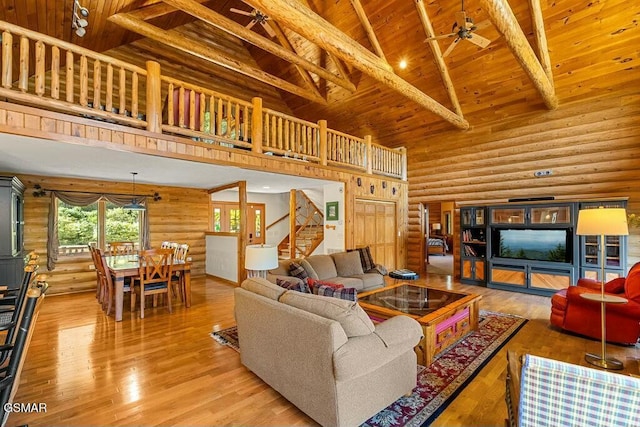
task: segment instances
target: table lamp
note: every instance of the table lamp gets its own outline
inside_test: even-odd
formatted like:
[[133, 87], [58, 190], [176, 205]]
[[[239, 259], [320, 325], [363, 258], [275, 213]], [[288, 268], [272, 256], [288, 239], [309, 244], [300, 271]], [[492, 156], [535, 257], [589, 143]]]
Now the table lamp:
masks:
[[601, 302], [601, 355], [586, 354], [586, 361], [596, 366], [606, 369], [623, 369], [622, 361], [612, 358], [607, 358], [606, 351], [606, 304], [624, 304], [628, 300], [612, 295], [606, 295], [604, 291], [606, 279], [606, 245], [605, 236], [617, 236], [628, 235], [628, 230], [626, 210], [622, 208], [599, 208], [579, 210], [576, 235], [588, 235], [599, 236], [601, 276], [601, 295], [587, 293], [581, 294], [583, 298]]
[[266, 278], [268, 270], [278, 267], [278, 258], [277, 247], [270, 245], [247, 245], [245, 255], [245, 268], [248, 272], [247, 277], [261, 277]]
[[439, 223], [433, 223], [432, 226], [432, 230], [436, 233], [434, 234], [439, 234], [441, 229], [441, 224]]

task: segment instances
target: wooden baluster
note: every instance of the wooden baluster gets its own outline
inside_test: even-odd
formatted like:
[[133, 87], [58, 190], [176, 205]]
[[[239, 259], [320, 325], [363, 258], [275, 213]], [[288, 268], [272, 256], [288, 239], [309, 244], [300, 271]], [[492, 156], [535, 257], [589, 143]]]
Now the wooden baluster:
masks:
[[120, 67], [119, 72], [119, 94], [118, 92], [119, 100], [119, 114], [125, 116], [126, 116], [126, 70], [122, 67]]
[[244, 106], [244, 113], [243, 117], [244, 119], [242, 124], [243, 128], [243, 137], [244, 141], [249, 141], [249, 139], [253, 137], [252, 136], [249, 132], [249, 124], [253, 119], [253, 117], [250, 117], [249, 107], [248, 106]]
[[264, 137], [263, 135], [264, 141], [264, 146], [267, 147], [271, 147], [270, 134], [270, 121], [269, 114], [265, 112], [264, 115]]
[[162, 110], [161, 87], [162, 83], [161, 78], [161, 74], [160, 63], [153, 61], [146, 61], [146, 75], [147, 73], [145, 98], [146, 104], [146, 130], [155, 133], [162, 133]]
[[365, 152], [364, 154], [366, 162], [365, 166], [366, 168], [366, 173], [368, 174], [372, 174], [373, 170], [373, 160], [372, 155], [373, 157], [372, 144], [372, 136], [370, 135], [365, 135], [364, 139], [365, 147]]
[[277, 125], [276, 136], [278, 143], [278, 147], [281, 149], [288, 149], [290, 148], [286, 146], [284, 141], [283, 140], [283, 120], [280, 116], [277, 119]]
[[45, 62], [46, 48], [45, 44], [41, 41], [37, 41], [35, 45], [35, 94], [41, 97], [45, 94]]
[[2, 87], [9, 89], [12, 87], [12, 66], [13, 62], [12, 47], [13, 40], [12, 39], [12, 34], [6, 31], [2, 32]]
[[215, 136], [216, 130], [216, 125], [215, 104], [215, 99], [214, 95], [210, 95], [209, 100], [209, 130], [208, 134], [214, 134]]
[[217, 121], [216, 134], [220, 136], [222, 134], [222, 130], [223, 110], [223, 103], [222, 99], [218, 99], [217, 117]]
[[236, 101], [235, 106], [235, 121], [234, 125], [235, 133], [235, 140], [240, 140], [241, 129], [240, 128], [240, 120], [241, 116], [240, 111], [240, 106]]
[[29, 70], [29, 38], [22, 36], [20, 40], [20, 64], [18, 88], [23, 92], [28, 92]]
[[184, 87], [180, 86], [179, 90], [178, 103], [178, 126], [180, 127], [184, 127], [185, 125], [184, 119], [185, 105], [185, 91]]
[[205, 126], [205, 122], [206, 100], [206, 95], [203, 93], [201, 93], [199, 91], [198, 95], [200, 100], [199, 119], [199, 125], [200, 123], [199, 131], [204, 132]]
[[132, 118], [138, 119], [139, 92], [139, 86], [138, 81], [139, 79], [137, 71], [133, 71], [131, 78], [132, 79], [131, 86], [131, 103], [132, 101], [131, 110]]
[[169, 82], [168, 86], [167, 99], [167, 124], [170, 126], [174, 126], [174, 90], [174, 84]]
[[196, 107], [194, 106], [196, 105], [195, 98], [196, 92], [192, 89], [190, 90], [189, 91], [189, 123], [188, 125], [189, 129], [194, 130], [195, 128]]
[[227, 122], [227, 127], [225, 136], [229, 137], [230, 139], [231, 135], [231, 128], [233, 120], [232, 114], [231, 101], [227, 99], [225, 114]]
[[286, 121], [283, 127], [285, 144], [288, 148], [294, 145], [295, 143], [292, 139], [289, 131], [292, 123], [294, 123], [290, 121]]
[[74, 103], [74, 54], [70, 51], [66, 51], [66, 62], [65, 77], [66, 81], [65, 83], [66, 97], [66, 101], [70, 103]]
[[86, 56], [82, 55], [80, 59], [80, 76], [79, 74], [80, 82], [80, 105], [84, 107], [88, 107], [88, 62]]
[[107, 64], [106, 88], [105, 110], [110, 113], [112, 112], [113, 108], [113, 67], [111, 63]]
[[51, 71], [51, 85], [50, 92], [52, 98], [57, 100], [59, 99], [60, 83], [60, 49], [56, 46], [52, 46]]
[[102, 83], [101, 74], [101, 61], [95, 59], [94, 63], [93, 78], [93, 109], [101, 109], [101, 87]]
[[271, 125], [270, 123], [271, 129], [271, 139], [273, 146], [282, 149], [281, 143], [282, 142], [278, 140], [277, 133], [277, 118], [274, 114], [271, 117]]

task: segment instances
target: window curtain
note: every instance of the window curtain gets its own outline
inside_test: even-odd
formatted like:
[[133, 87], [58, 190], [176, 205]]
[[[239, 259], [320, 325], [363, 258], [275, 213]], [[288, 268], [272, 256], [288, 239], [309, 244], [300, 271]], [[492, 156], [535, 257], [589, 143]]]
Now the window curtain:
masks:
[[138, 203], [145, 206], [145, 210], [140, 212], [142, 218], [141, 243], [143, 248], [147, 250], [150, 246], [149, 225], [148, 213], [146, 209], [147, 201], [147, 197], [137, 197], [132, 200], [131, 196], [93, 193], [86, 193], [51, 191], [51, 197], [49, 209], [47, 246], [47, 267], [49, 271], [53, 271], [58, 260], [59, 249], [57, 209], [57, 201], [60, 200], [67, 204], [77, 206], [86, 206], [95, 203], [101, 199], [105, 199], [117, 206], [123, 206], [132, 202]]

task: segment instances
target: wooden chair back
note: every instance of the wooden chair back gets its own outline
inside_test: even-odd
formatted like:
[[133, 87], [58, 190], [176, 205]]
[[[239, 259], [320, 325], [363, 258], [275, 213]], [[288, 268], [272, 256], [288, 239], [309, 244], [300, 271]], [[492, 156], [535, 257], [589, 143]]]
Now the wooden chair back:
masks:
[[145, 295], [167, 294], [168, 311], [172, 313], [170, 289], [170, 285], [172, 277], [172, 273], [174, 250], [169, 248], [143, 250], [139, 254], [139, 285], [138, 289], [140, 293], [140, 306], [141, 318], [144, 318], [145, 300]]
[[186, 261], [188, 252], [190, 248], [188, 244], [180, 244], [175, 248], [174, 255], [174, 259], [178, 261]]
[[108, 242], [109, 250], [109, 255], [130, 255], [135, 253], [134, 242], [130, 241], [121, 241], [117, 242]]

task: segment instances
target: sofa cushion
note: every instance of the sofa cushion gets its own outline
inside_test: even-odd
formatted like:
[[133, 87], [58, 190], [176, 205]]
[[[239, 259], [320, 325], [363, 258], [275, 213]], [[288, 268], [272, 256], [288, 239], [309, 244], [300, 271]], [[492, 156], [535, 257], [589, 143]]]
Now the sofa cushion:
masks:
[[353, 301], [357, 301], [357, 290], [354, 288], [345, 288], [341, 286], [340, 288], [336, 288], [324, 285], [320, 285], [313, 288], [313, 293], [317, 295], [326, 296], [346, 300]]
[[315, 271], [313, 267], [306, 259], [301, 259], [300, 264], [305, 270], [308, 275], [309, 278], [318, 279], [319, 279], [318, 275]]
[[377, 287], [384, 286], [384, 276], [376, 272], [366, 273], [359, 275], [353, 276], [353, 278], [357, 278], [363, 282], [363, 288], [368, 289]]
[[335, 264], [333, 258], [329, 255], [316, 255], [305, 258], [305, 261], [311, 266], [317, 277], [315, 277], [309, 272], [309, 276], [315, 279], [325, 280], [331, 278], [338, 276]]
[[364, 273], [363, 268], [360, 257], [359, 253], [354, 251], [355, 252], [342, 252], [331, 254], [337, 271], [337, 276], [347, 277], [356, 275], [360, 275]]
[[276, 284], [281, 287], [285, 289], [290, 290], [306, 293], [311, 293], [310, 289], [306, 282], [302, 281], [290, 281], [279, 278], [276, 278]]
[[289, 272], [291, 276], [296, 277], [303, 280], [309, 277], [306, 271], [303, 266], [298, 263], [294, 262], [291, 262], [289, 266]]
[[290, 275], [289, 270], [289, 266], [291, 262], [291, 260], [280, 260], [278, 261], [278, 265], [279, 266], [274, 269], [269, 270], [269, 273], [276, 276], [288, 276]]
[[278, 300], [286, 290], [283, 288], [274, 284], [263, 278], [259, 277], [255, 277], [251, 278], [247, 278], [241, 285], [242, 288], [257, 294], [274, 300]]
[[364, 289], [363, 281], [356, 277], [334, 277], [326, 280], [332, 283], [341, 284], [345, 286], [343, 287], [350, 288], [354, 288], [358, 290]]
[[371, 271], [375, 267], [375, 263], [371, 254], [369, 246], [362, 248], [358, 248], [349, 250], [349, 252], [354, 252], [359, 254], [360, 259], [363, 272]]
[[375, 330], [374, 324], [357, 302], [349, 301], [336, 298], [296, 292], [287, 292], [280, 298], [280, 302], [332, 320], [338, 321], [341, 325], [347, 337], [351, 337], [362, 336], [370, 334]]

